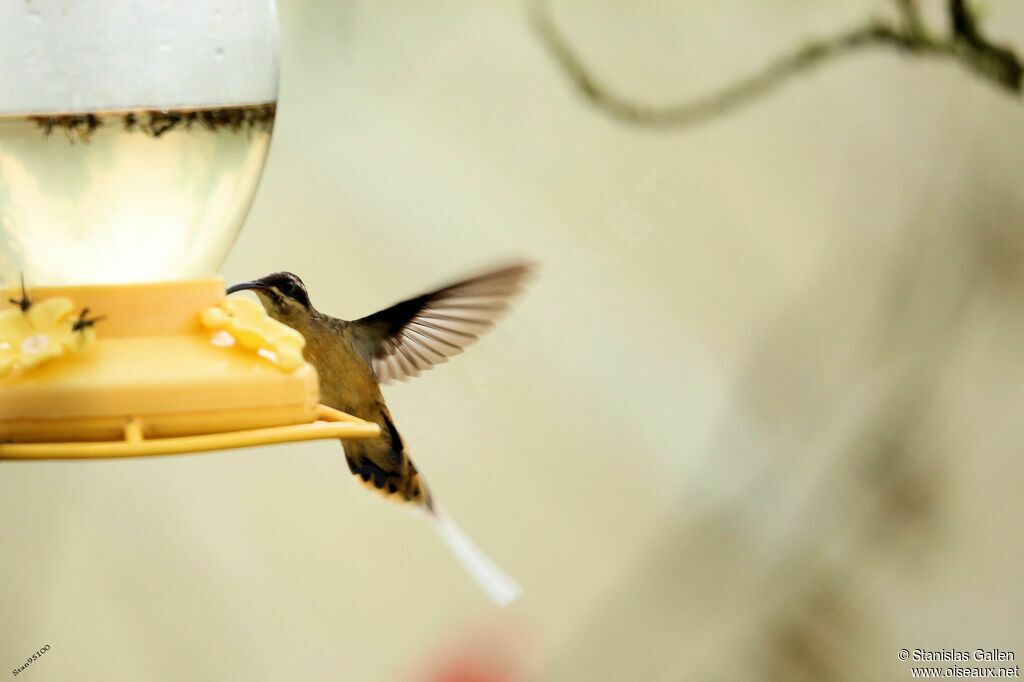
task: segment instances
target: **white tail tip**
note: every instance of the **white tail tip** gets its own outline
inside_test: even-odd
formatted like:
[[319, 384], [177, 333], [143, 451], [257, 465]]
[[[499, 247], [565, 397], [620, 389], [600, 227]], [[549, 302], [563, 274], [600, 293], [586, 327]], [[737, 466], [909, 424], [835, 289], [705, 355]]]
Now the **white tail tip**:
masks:
[[468, 537], [455, 522], [440, 509], [436, 509], [429, 515], [438, 533], [449, 549], [453, 552], [483, 591], [499, 606], [506, 606], [517, 598], [521, 592], [520, 586], [485, 555]]

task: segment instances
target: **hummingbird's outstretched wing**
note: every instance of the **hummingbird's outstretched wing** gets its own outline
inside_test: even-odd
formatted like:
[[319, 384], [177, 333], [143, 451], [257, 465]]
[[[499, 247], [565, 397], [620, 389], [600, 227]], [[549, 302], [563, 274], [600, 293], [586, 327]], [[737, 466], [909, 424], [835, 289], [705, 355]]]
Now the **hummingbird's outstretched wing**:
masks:
[[404, 380], [445, 361], [475, 341], [508, 307], [508, 299], [519, 290], [530, 269], [528, 265], [519, 264], [486, 273], [404, 301], [379, 312], [352, 322], [352, 332], [358, 348], [370, 363], [379, 381], [385, 383], [396, 379]]

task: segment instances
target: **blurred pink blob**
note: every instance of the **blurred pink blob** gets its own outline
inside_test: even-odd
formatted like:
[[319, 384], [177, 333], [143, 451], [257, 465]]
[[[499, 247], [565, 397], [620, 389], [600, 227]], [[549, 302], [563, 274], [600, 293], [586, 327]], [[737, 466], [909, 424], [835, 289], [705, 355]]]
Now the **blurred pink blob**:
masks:
[[482, 626], [478, 624], [451, 643], [440, 647], [433, 660], [425, 665], [420, 672], [409, 677], [418, 682], [520, 682], [526, 679], [527, 660], [529, 655], [528, 637], [522, 628], [511, 625], [503, 615], [502, 622]]

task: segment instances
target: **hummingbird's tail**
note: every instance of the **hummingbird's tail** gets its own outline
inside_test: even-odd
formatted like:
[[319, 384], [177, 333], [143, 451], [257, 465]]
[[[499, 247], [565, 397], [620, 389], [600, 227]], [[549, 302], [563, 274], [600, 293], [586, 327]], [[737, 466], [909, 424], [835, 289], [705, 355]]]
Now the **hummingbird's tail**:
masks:
[[499, 606], [506, 606], [517, 598], [521, 592], [520, 586], [481, 551], [443, 510], [435, 502], [426, 514], [443, 541], [456, 556], [481, 589]]
[[442, 539], [482, 589], [499, 605], [505, 606], [520, 594], [519, 586], [474, 545], [464, 533], [434, 500], [426, 483], [417, 470], [404, 446], [387, 410], [384, 406], [379, 417], [385, 437], [363, 441], [342, 441], [348, 465], [352, 473], [367, 487], [395, 502], [408, 503], [416, 510], [426, 514]]

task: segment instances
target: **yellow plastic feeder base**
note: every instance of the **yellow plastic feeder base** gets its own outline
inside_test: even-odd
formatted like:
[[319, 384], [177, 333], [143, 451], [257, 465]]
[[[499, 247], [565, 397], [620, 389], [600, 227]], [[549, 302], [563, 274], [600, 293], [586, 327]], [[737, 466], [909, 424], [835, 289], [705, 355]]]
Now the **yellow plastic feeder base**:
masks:
[[[255, 348], [251, 337], [243, 347], [227, 331], [208, 328], [201, 321], [204, 312], [224, 303], [224, 284], [218, 277], [205, 280], [127, 285], [37, 288], [28, 291], [34, 304], [50, 299], [69, 298], [76, 312], [88, 307], [90, 317], [103, 316], [92, 328], [96, 336], [85, 351], [64, 353], [38, 365], [13, 371], [0, 380], [0, 459], [60, 459], [162, 455], [325, 438], [369, 438], [379, 435], [378, 426], [320, 405], [316, 369], [300, 359], [287, 364], [276, 362], [272, 346]], [[20, 298], [21, 291], [3, 291], [3, 300]], [[38, 345], [37, 339], [17, 339], [13, 341]]]

